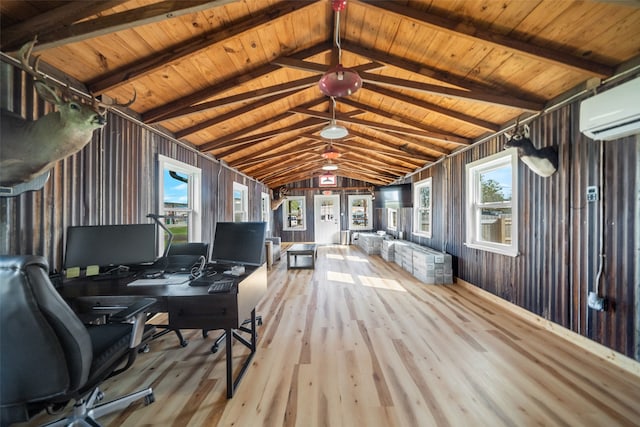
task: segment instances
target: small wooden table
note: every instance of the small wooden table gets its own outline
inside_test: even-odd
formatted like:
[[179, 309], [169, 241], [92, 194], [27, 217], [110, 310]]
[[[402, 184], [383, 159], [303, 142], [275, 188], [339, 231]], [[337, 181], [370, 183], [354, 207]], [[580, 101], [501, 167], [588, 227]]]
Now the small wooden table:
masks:
[[315, 269], [315, 260], [317, 257], [317, 244], [293, 244], [287, 251], [287, 269]]

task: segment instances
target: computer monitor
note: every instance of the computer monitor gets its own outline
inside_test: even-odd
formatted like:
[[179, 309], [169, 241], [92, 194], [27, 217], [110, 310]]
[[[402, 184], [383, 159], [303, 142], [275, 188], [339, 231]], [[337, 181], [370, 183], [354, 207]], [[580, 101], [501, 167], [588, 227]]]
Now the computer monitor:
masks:
[[374, 208], [398, 208], [413, 207], [412, 188], [411, 183], [400, 184], [376, 187], [375, 192]]
[[233, 265], [254, 266], [260, 266], [264, 261], [265, 242], [266, 226], [266, 222], [218, 222], [216, 225], [211, 260], [217, 263]]
[[65, 268], [77, 267], [84, 268], [88, 266], [98, 266], [103, 269], [115, 266], [134, 266], [147, 263], [152, 263], [156, 258], [157, 253], [156, 234], [156, 224], [130, 224], [128, 225], [73, 226], [67, 228], [65, 259], [64, 264]]

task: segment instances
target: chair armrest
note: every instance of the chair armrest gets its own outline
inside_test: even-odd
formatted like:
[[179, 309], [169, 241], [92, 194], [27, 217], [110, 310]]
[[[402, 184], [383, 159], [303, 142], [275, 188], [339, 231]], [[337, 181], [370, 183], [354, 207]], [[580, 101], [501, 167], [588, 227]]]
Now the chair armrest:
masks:
[[128, 321], [138, 314], [147, 312], [149, 307], [153, 306], [157, 301], [156, 299], [152, 298], [141, 298], [131, 305], [124, 309], [110, 316], [110, 321], [120, 323]]
[[[131, 298], [131, 304], [127, 303], [127, 307], [109, 316], [109, 323], [132, 323], [132, 331], [129, 346], [130, 349], [137, 349], [139, 345], [140, 345], [145, 334], [145, 325], [147, 318], [146, 314], [151, 306], [152, 306], [158, 301], [154, 298]], [[132, 358], [128, 365], [133, 362]]]

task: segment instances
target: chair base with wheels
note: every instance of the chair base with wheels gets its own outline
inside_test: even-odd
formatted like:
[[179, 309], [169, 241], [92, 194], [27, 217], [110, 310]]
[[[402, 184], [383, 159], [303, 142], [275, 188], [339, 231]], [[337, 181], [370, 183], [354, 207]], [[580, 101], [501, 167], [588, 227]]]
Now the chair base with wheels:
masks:
[[104, 416], [126, 408], [131, 404], [143, 398], [145, 406], [154, 402], [155, 398], [151, 387], [144, 389], [102, 404], [95, 405], [104, 398], [104, 394], [97, 388], [92, 391], [88, 398], [77, 401], [74, 405], [72, 414], [66, 418], [47, 424], [43, 427], [85, 426], [88, 427], [95, 427], [101, 425], [95, 420]]

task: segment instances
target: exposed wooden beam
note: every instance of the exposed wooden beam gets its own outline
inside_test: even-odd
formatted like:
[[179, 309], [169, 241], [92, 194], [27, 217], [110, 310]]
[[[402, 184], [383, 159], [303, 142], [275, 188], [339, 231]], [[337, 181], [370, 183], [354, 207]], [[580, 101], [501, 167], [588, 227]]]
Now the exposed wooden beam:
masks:
[[[285, 133], [296, 131], [304, 132], [306, 129], [324, 125], [326, 121], [318, 119], [304, 120], [290, 126], [265, 132], [260, 134], [243, 137], [242, 136], [278, 122], [296, 113], [288, 111], [243, 129], [211, 142], [199, 145], [198, 148], [201, 151], [214, 151], [219, 149], [237, 146], [246, 146], [245, 144], [273, 137]], [[327, 97], [320, 97], [301, 105], [299, 108], [306, 109], [327, 101]], [[351, 112], [343, 117], [361, 113], [360, 112]], [[218, 152], [216, 156], [221, 155]]]
[[[341, 186], [334, 189], [336, 191], [373, 191], [375, 187], [371, 186]], [[297, 191], [308, 191], [327, 190], [332, 188], [322, 187], [287, 187], [290, 193]]]
[[370, 173], [375, 172], [381, 174], [392, 174], [397, 178], [405, 175], [424, 165], [419, 166], [409, 165], [399, 165], [386, 163], [381, 165], [369, 165], [367, 161], [368, 157], [366, 153], [359, 153], [351, 158], [345, 158], [341, 164], [341, 166], [348, 164], [354, 167]]
[[390, 1], [354, 0], [354, 3], [375, 7], [417, 22], [439, 31], [443, 31], [452, 35], [482, 41], [501, 48], [507, 48], [523, 55], [584, 73], [588, 75], [597, 75], [601, 77], [606, 77], [614, 74], [615, 68], [601, 63], [578, 57], [556, 50], [535, 45], [531, 43], [517, 39], [517, 34], [503, 34], [480, 28], [467, 21], [458, 21], [441, 16], [425, 12]]
[[254, 30], [265, 25], [270, 25], [273, 21], [284, 17], [304, 8], [318, 0], [312, 1], [287, 2], [268, 7], [261, 12], [239, 22], [230, 23], [225, 29], [217, 29], [178, 44], [164, 51], [155, 53], [147, 57], [127, 65], [112, 73], [98, 77], [86, 85], [92, 94], [100, 94], [125, 84], [131, 81], [154, 72], [178, 60], [182, 60], [203, 50], [212, 45], [233, 37], [237, 37], [250, 30]]
[[532, 99], [529, 95], [522, 93], [518, 87], [510, 86], [504, 86], [496, 87], [471, 80], [469, 78], [453, 74], [449, 71], [444, 71], [431, 66], [416, 62], [379, 50], [374, 47], [365, 47], [352, 43], [347, 40], [342, 40], [341, 44], [343, 51], [347, 51], [370, 60], [409, 71], [418, 74], [449, 84], [457, 86], [462, 89], [473, 90], [479, 93], [488, 93], [515, 96], [522, 99], [527, 99], [534, 102], [545, 102], [541, 99]]
[[318, 157], [314, 158], [306, 153], [291, 158], [281, 162], [279, 164], [267, 166], [254, 173], [260, 179], [264, 179], [276, 176], [282, 176], [287, 173], [297, 170], [319, 170], [324, 162]]
[[400, 175], [388, 173], [371, 173], [364, 169], [357, 169], [353, 167], [346, 165], [342, 165], [344, 166], [333, 172], [338, 176], [342, 176], [378, 185], [392, 182], [398, 179]]
[[408, 135], [404, 135], [394, 134], [390, 132], [382, 132], [389, 138], [401, 141], [401, 143], [405, 145], [408, 144], [416, 145], [426, 150], [434, 152], [438, 155], [446, 155], [451, 154], [451, 150], [448, 150], [442, 147], [432, 144], [421, 139], [412, 137]]
[[[56, 8], [35, 16], [11, 26], [2, 29], [2, 36], [0, 44], [3, 51], [10, 51], [19, 49], [25, 43], [33, 40], [35, 36], [59, 30], [66, 26], [70, 26], [76, 21], [87, 18], [126, 2], [127, 0], [116, 0], [86, 1], [82, 0], [80, 1], [70, 1]], [[39, 50], [43, 46], [38, 46]]]
[[[179, 117], [202, 112], [213, 109], [251, 101], [258, 99], [264, 102], [268, 99], [267, 103], [274, 102], [271, 100], [276, 100], [293, 94], [317, 84], [318, 78], [314, 76], [276, 85], [218, 99], [201, 103], [181, 109], [153, 120], [148, 121], [147, 123], [152, 123], [170, 120]], [[259, 103], [254, 104], [259, 105]]]
[[396, 175], [396, 176], [403, 175], [415, 169], [416, 168], [402, 165], [392, 164], [382, 161], [378, 161], [372, 162], [370, 157], [365, 154], [355, 153], [352, 154], [353, 159], [345, 158], [341, 158], [339, 162], [335, 162], [341, 167], [345, 164], [352, 164], [354, 168], [369, 172], [384, 173], [390, 173]]
[[310, 143], [303, 147], [299, 144], [285, 150], [281, 150], [275, 153], [261, 156], [247, 156], [241, 159], [237, 159], [228, 163], [231, 167], [245, 168], [249, 170], [254, 167], [260, 167], [271, 162], [278, 162], [281, 158], [308, 152], [316, 151], [324, 145], [320, 143]]
[[240, 167], [242, 166], [244, 162], [250, 161], [258, 156], [266, 155], [267, 153], [271, 153], [276, 150], [284, 148], [289, 149], [294, 149], [298, 146], [301, 135], [296, 135], [286, 139], [278, 144], [278, 147], [270, 146], [265, 147], [242, 157], [236, 159], [232, 162]]
[[[183, 115], [180, 111], [188, 108], [199, 102], [221, 94], [227, 91], [235, 88], [239, 85], [264, 76], [279, 69], [278, 65], [266, 64], [247, 72], [193, 93], [172, 102], [160, 106], [147, 111], [142, 114], [142, 120], [147, 123], [163, 120], [168, 115], [178, 112], [176, 116]], [[330, 49], [330, 45], [323, 43], [297, 53], [293, 55], [294, 58], [312, 56]], [[245, 99], [237, 97], [232, 100], [228, 99], [219, 104], [208, 104], [205, 108], [212, 108], [237, 102], [241, 102]]]
[[[458, 98], [467, 99], [532, 111], [540, 111], [544, 106], [544, 102], [537, 100], [528, 100], [521, 95], [520, 96], [501, 94], [493, 88], [460, 79], [438, 79], [449, 83], [471, 88], [468, 90], [464, 90], [394, 78], [376, 75], [354, 67], [363, 79], [369, 83], [376, 83], [406, 89]], [[287, 56], [271, 63], [306, 71], [317, 72], [326, 71], [326, 66], [308, 61], [298, 60]], [[384, 56], [377, 53], [375, 61], [383, 62]], [[410, 66], [409, 71], [417, 69], [418, 65]], [[401, 64], [397, 61], [391, 64], [397, 66]], [[385, 62], [393, 62], [388, 60]]]
[[267, 172], [264, 172], [258, 175], [258, 179], [263, 180], [294, 176], [298, 176], [301, 174], [307, 175], [319, 172], [322, 162], [315, 160], [301, 158], [292, 160], [282, 165], [278, 168], [273, 169]]
[[[235, 118], [241, 115], [265, 106], [271, 103], [282, 100], [282, 94], [279, 93], [260, 100], [243, 106], [237, 109], [204, 121], [190, 127], [185, 128], [175, 133], [175, 138], [181, 138], [212, 126], [215, 126], [221, 123]], [[296, 92], [299, 90], [293, 90]]]
[[[309, 171], [304, 171], [306, 172], [294, 175], [288, 175], [279, 179], [264, 180], [265, 184], [272, 188], [276, 188], [281, 186], [286, 185], [299, 181], [312, 178], [315, 176], [319, 175], [319, 173], [314, 174]], [[335, 175], [358, 180], [376, 185], [385, 185], [395, 181], [396, 178], [381, 179], [374, 175], [366, 175], [349, 172], [344, 172], [336, 171]], [[325, 188], [329, 190], [335, 191], [339, 188]]]
[[70, 43], [74, 43], [124, 30], [154, 23], [222, 6], [240, 0], [169, 0], [93, 19], [80, 21], [64, 26], [60, 25], [53, 30], [39, 33], [39, 42], [34, 51], [56, 48]]
[[398, 146], [365, 134], [352, 128], [351, 135], [357, 137], [349, 140], [336, 140], [332, 142], [333, 146], [340, 149], [341, 153], [348, 153], [355, 149], [359, 149], [370, 154], [370, 155], [388, 158], [402, 162], [417, 165], [421, 165], [427, 162], [435, 161], [435, 158], [416, 151], [409, 149], [405, 146]]
[[[361, 173], [361, 178], [363, 177], [369, 180], [373, 177], [382, 177], [396, 179], [415, 169], [404, 166], [396, 166], [390, 165], [382, 161], [376, 161], [375, 164], [367, 163], [363, 163], [363, 160], [367, 159], [367, 154], [360, 155], [358, 160], [337, 160], [333, 162], [339, 165], [339, 169], [355, 171]], [[304, 174], [320, 170], [325, 161], [319, 157], [315, 158], [305, 155], [294, 157], [284, 162], [282, 162], [262, 168], [255, 173], [256, 177], [261, 180], [266, 180], [276, 177], [284, 177], [292, 174], [293, 172], [302, 170]], [[349, 164], [350, 167], [344, 166]]]
[[370, 112], [379, 116], [387, 118], [422, 130], [428, 132], [434, 136], [431, 138], [437, 138], [444, 141], [461, 145], [469, 145], [470, 141], [467, 139], [424, 124], [408, 116], [404, 115], [400, 116], [391, 112], [372, 107], [348, 98], [341, 99], [341, 103]]
[[[336, 120], [343, 122], [355, 124], [368, 127], [375, 129], [409, 135], [419, 136], [446, 142], [451, 143], [456, 143], [464, 145], [468, 145], [470, 141], [457, 135], [431, 132], [422, 130], [374, 122], [350, 117], [340, 114], [336, 114]], [[332, 119], [332, 113], [320, 112], [298, 107], [289, 111], [315, 117]]]
[[[410, 149], [405, 146], [399, 147], [357, 131], [354, 129], [350, 129], [350, 137], [332, 141], [332, 146], [341, 148], [341, 152], [348, 155], [348, 153], [354, 150], [366, 154], [375, 158], [383, 158], [390, 163], [395, 161], [412, 164], [416, 167], [424, 165], [427, 162], [432, 162], [437, 159], [431, 157]], [[322, 142], [322, 147], [327, 145], [327, 139], [317, 137], [312, 134], [306, 133], [299, 136]], [[367, 140], [367, 144], [360, 143], [359, 139]], [[359, 138], [350, 138], [355, 136]]]
[[543, 109], [544, 103], [522, 100], [515, 97], [490, 93], [480, 92], [473, 90], [467, 91], [454, 88], [418, 82], [386, 76], [378, 75], [367, 73], [359, 73], [362, 80], [369, 84], [376, 84], [389, 86], [402, 89], [413, 90], [425, 93], [449, 97], [498, 105], [530, 111], [536, 112]]
[[[301, 60], [290, 56], [288, 57], [284, 57], [271, 61], [272, 64], [280, 66], [304, 71], [313, 72], [319, 74], [323, 74], [328, 70], [330, 66], [313, 62]], [[372, 62], [367, 64], [363, 64], [349, 68], [358, 73], [369, 71], [377, 70], [385, 67], [385, 65], [379, 62]]]
[[253, 174], [260, 174], [270, 170], [277, 170], [286, 162], [296, 159], [300, 159], [303, 156], [310, 155], [308, 160], [320, 161], [321, 157], [317, 151], [318, 146], [314, 148], [310, 148], [298, 150], [292, 153], [288, 153], [286, 156], [280, 157], [275, 157], [270, 160], [252, 165], [243, 169]]
[[445, 108], [435, 104], [411, 97], [378, 85], [366, 85], [362, 90], [366, 90], [413, 105], [420, 108], [432, 111], [471, 125], [496, 132], [501, 128], [499, 124], [492, 123], [460, 112]]
[[407, 153], [414, 153], [413, 149], [407, 147], [407, 141], [414, 144], [429, 151], [432, 151], [438, 153], [438, 155], [443, 154], [450, 154], [450, 150], [426, 141], [414, 139], [406, 135], [400, 135], [393, 133], [383, 131], [379, 131], [385, 136], [394, 140], [400, 139], [403, 143], [399, 145], [392, 142], [382, 140], [360, 132], [355, 129], [350, 129], [351, 134], [372, 142], [377, 143], [390, 148], [402, 147], [401, 150]]
[[[292, 125], [250, 136], [242, 138], [240, 136], [277, 122], [287, 117], [291, 113], [285, 113], [268, 119], [246, 129], [231, 134], [219, 140], [198, 146], [199, 151], [213, 151], [215, 156], [219, 158], [223, 158], [245, 148], [252, 146], [254, 142], [291, 132], [302, 132], [308, 128], [324, 124], [324, 121], [313, 118], [307, 119]], [[214, 152], [222, 149], [226, 150], [223, 152]]]
[[[291, 125], [249, 136], [241, 137], [238, 135], [245, 135], [244, 131], [235, 132], [220, 140], [197, 147], [202, 151], [211, 151], [216, 157], [221, 158], [237, 153], [243, 149], [252, 147], [256, 142], [292, 132], [302, 132], [307, 128], [321, 125], [323, 123], [315, 119], [308, 119]], [[281, 120], [287, 117], [287, 113], [282, 114], [259, 123], [251, 128], [259, 128], [276, 123]]]
[[[375, 138], [364, 135], [360, 138], [367, 140], [368, 144], [360, 143], [357, 139], [348, 142], [336, 141], [331, 144], [334, 146], [346, 150], [359, 149], [372, 155], [390, 156], [401, 161], [408, 162], [418, 165], [422, 165], [426, 162], [432, 162], [436, 160], [435, 158], [417, 152], [406, 147], [398, 147]], [[377, 145], [381, 145], [388, 148], [381, 148]], [[355, 129], [351, 133], [357, 135]], [[369, 145], [374, 143], [374, 146]]]

